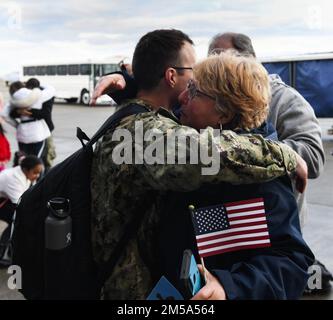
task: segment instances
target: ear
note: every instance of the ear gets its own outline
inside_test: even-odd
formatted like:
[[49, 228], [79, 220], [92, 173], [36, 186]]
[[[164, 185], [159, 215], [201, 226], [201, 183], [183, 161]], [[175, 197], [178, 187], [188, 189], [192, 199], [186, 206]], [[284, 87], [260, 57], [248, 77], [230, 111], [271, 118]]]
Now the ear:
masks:
[[234, 116], [234, 114], [230, 112], [230, 113], [227, 114], [229, 115], [220, 115], [219, 123], [223, 125], [225, 125], [229, 123], [233, 120]]
[[178, 75], [176, 70], [172, 68], [167, 68], [165, 72], [164, 77], [167, 84], [168, 85], [172, 88], [174, 88], [177, 82], [177, 79]]

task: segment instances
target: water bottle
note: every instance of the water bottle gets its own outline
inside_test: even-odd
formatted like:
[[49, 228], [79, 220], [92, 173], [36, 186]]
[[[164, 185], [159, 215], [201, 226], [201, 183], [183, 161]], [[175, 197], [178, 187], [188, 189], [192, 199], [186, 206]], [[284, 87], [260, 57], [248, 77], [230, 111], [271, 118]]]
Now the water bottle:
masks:
[[48, 300], [59, 299], [65, 297], [70, 285], [68, 274], [70, 258], [73, 246], [71, 246], [72, 238], [72, 219], [70, 216], [71, 212], [69, 199], [61, 198], [53, 198], [47, 202], [48, 211], [48, 215], [45, 220], [45, 240], [44, 263], [44, 298]]
[[66, 248], [71, 244], [72, 232], [72, 220], [70, 216], [70, 203], [69, 199], [61, 198], [52, 198], [47, 204], [49, 210], [49, 214], [45, 221], [45, 248], [51, 250], [61, 250]]

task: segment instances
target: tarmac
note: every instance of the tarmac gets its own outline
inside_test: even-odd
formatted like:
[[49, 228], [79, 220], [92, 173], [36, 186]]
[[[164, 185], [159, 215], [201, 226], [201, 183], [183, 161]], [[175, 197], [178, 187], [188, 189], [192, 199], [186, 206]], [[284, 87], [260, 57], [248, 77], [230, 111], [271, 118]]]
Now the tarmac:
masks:
[[[323, 172], [319, 178], [314, 180], [310, 180], [306, 193], [308, 206], [308, 216], [305, 227], [303, 231], [305, 239], [318, 259], [325, 264], [328, 269], [333, 273], [333, 185], [332, 181], [333, 175], [333, 157], [331, 153], [333, 150], [333, 135], [328, 135], [327, 130], [333, 126], [333, 118], [324, 118], [319, 120], [323, 133], [323, 141], [326, 154], [326, 163]], [[109, 116], [114, 112], [115, 107], [98, 106], [100, 107], [90, 107], [79, 105], [59, 104], [58, 102], [54, 107], [53, 116], [55, 127], [53, 134], [57, 153], [56, 163], [58, 163], [75, 151], [80, 148], [81, 144], [76, 137], [76, 127], [80, 127], [90, 138], [104, 121]], [[7, 283], [9, 275], [6, 269], [0, 269], [0, 300], [17, 299], [24, 299], [22, 295], [15, 290], [8, 289]], [[10, 141], [12, 153], [18, 150], [15, 135], [15, 129], [8, 126], [4, 127], [7, 131], [7, 137]], [[333, 289], [329, 294], [314, 296], [307, 296], [302, 299], [329, 300], [333, 300]]]

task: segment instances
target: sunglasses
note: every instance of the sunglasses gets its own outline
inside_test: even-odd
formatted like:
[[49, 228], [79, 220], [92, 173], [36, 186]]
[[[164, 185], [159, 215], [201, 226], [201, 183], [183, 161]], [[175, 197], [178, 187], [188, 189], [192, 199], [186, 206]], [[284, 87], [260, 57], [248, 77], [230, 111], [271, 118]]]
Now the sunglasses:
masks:
[[215, 101], [216, 99], [216, 98], [199, 90], [196, 85], [193, 79], [190, 79], [187, 84], [187, 88], [186, 88], [188, 92], [188, 96], [191, 101], [196, 95], [200, 94], [209, 98]]

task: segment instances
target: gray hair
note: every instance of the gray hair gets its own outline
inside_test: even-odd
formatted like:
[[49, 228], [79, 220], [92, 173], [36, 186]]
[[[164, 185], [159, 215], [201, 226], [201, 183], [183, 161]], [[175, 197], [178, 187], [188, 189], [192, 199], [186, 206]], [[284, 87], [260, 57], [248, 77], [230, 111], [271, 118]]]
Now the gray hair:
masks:
[[240, 53], [244, 55], [249, 55], [255, 57], [256, 57], [256, 55], [251, 40], [247, 35], [239, 33], [227, 32], [229, 33], [220, 33], [214, 36], [210, 42], [208, 51], [208, 55], [216, 53], [218, 53], [224, 50], [224, 48], [219, 48], [217, 44], [220, 39], [223, 38], [231, 43], [234, 49], [235, 49]]

